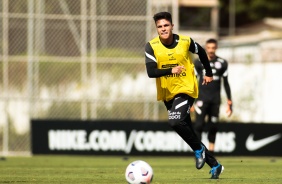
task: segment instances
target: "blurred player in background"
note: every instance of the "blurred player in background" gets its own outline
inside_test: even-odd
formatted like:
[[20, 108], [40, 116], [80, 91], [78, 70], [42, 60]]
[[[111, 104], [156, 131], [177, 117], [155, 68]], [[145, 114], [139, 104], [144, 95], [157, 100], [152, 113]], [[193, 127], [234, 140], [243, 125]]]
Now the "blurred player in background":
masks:
[[161, 12], [154, 15], [154, 19], [158, 35], [145, 45], [145, 60], [147, 73], [150, 78], [156, 78], [157, 96], [157, 100], [163, 101], [167, 109], [168, 113], [169, 124], [187, 144], [191, 147], [195, 154], [196, 162], [196, 168], [201, 169], [204, 165], [206, 163], [212, 168], [210, 172], [212, 174], [211, 179], [218, 179], [220, 174], [224, 168], [209, 152], [208, 150], [197, 136], [193, 128], [190, 116], [190, 107], [193, 105], [194, 99], [198, 97], [198, 86], [196, 77], [194, 71], [194, 65], [191, 57], [191, 53], [198, 54], [205, 69], [206, 73], [203, 77], [202, 84], [207, 86], [213, 79], [213, 74], [205, 51], [199, 44], [195, 42], [188, 36], [173, 34], [174, 23], [173, 25], [171, 14], [167, 12]]
[[[194, 107], [196, 114], [195, 122], [194, 124], [196, 132], [201, 141], [201, 136], [205, 126], [206, 126], [208, 133], [209, 151], [213, 153], [215, 144], [216, 134], [218, 130], [217, 125], [219, 118], [219, 114], [221, 99], [221, 83], [223, 80], [223, 84], [227, 97], [227, 107], [226, 112], [228, 117], [230, 117], [232, 113], [232, 106], [231, 93], [230, 86], [228, 80], [228, 65], [227, 61], [217, 56], [216, 53], [218, 46], [217, 40], [213, 39], [206, 40], [205, 48], [213, 74], [213, 81], [208, 85], [199, 85], [199, 96], [195, 102]], [[203, 83], [206, 70], [199, 59], [194, 62], [194, 63], [199, 82], [199, 84]], [[207, 117], [207, 123], [205, 122]]]

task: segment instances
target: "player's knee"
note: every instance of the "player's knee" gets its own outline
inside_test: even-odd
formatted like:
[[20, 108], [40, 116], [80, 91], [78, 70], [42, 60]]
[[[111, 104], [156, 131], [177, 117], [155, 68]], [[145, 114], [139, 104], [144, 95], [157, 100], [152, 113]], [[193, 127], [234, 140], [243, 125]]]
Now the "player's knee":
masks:
[[212, 116], [211, 119], [212, 124], [213, 123], [217, 123], [219, 118], [215, 116]]

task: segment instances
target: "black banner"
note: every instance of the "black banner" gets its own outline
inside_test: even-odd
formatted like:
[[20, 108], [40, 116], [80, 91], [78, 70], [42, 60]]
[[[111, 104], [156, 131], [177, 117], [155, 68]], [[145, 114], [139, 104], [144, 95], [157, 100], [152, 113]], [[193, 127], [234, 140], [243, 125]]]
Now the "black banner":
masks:
[[[31, 124], [32, 136], [32, 154], [69, 154], [122, 155], [187, 155], [192, 154], [192, 150], [169, 126], [167, 122], [127, 121], [110, 121], [98, 120], [94, 121], [66, 120], [32, 120]], [[230, 156], [282, 156], [282, 149], [279, 148], [282, 144], [282, 124], [258, 124], [252, 123], [248, 124], [242, 123], [219, 123], [219, 131], [216, 138], [215, 151], [217, 155]], [[207, 134], [205, 131], [202, 136], [202, 142], [208, 147]]]

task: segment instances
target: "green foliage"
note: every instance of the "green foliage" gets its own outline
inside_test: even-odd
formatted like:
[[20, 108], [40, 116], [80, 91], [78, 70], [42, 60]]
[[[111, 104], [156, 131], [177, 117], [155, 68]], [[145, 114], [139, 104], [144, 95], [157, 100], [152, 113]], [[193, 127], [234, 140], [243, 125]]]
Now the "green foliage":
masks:
[[26, 62], [12, 62], [8, 64], [8, 70], [9, 82], [10, 84], [15, 86], [20, 85], [26, 84], [25, 82], [27, 79], [27, 75], [28, 63]]
[[[281, 13], [282, 11], [282, 3], [276, 0], [251, 0], [248, 7], [245, 7], [245, 11], [248, 11], [249, 15], [249, 18], [252, 20], [259, 20], [266, 17], [282, 17]], [[242, 4], [245, 4], [245, 1], [241, 0]]]
[[51, 62], [45, 61], [47, 62], [40, 62], [39, 65], [39, 73], [40, 83], [48, 86], [57, 85], [61, 83], [66, 83], [74, 81], [78, 81], [82, 78], [80, 78], [81, 72], [80, 67], [81, 69], [81, 63], [77, 62]]
[[201, 30], [209, 29], [210, 27], [210, 15], [211, 11], [210, 8], [203, 7], [205, 8], [197, 7], [180, 7], [180, 11], [179, 20], [181, 23], [181, 27], [192, 30], [194, 29], [196, 30], [203, 29]]
[[[115, 103], [111, 105], [111, 106], [107, 108], [106, 106], [100, 107], [98, 110], [98, 119], [107, 117], [107, 119], [114, 119], [117, 117], [119, 117], [121, 119], [143, 119], [144, 115], [143, 111], [144, 107], [144, 103], [128, 103], [122, 102], [120, 103]], [[139, 113], [135, 113], [138, 112], [139, 110]], [[108, 105], [110, 105], [109, 103]]]
[[[97, 65], [98, 72], [102, 72], [106, 71], [111, 73], [111, 75], [116, 75], [117, 79], [126, 73], [123, 71], [129, 71], [133, 73], [137, 72], [144, 71], [145, 65], [142, 59], [142, 65], [140, 65], [139, 60], [144, 57], [140, 53], [123, 49], [115, 48], [106, 48], [98, 51], [97, 54], [97, 60], [102, 59], [109, 58], [106, 63], [99, 62]], [[74, 82], [80, 83], [81, 79], [81, 69], [82, 65], [80, 61], [58, 61], [54, 62], [48, 61], [38, 61], [39, 75], [39, 85], [55, 86], [59, 84], [64, 84]], [[18, 62], [8, 62], [9, 85], [18, 87], [22, 87], [26, 84], [28, 76], [28, 63], [25, 61], [20, 61]], [[87, 75], [89, 75], [91, 71], [91, 62], [86, 62]], [[119, 64], [117, 58], [121, 58], [126, 60], [126, 58], [131, 58], [130, 62], [124, 61], [126, 62], [121, 61]], [[34, 78], [36, 71], [36, 64], [38, 63], [33, 63], [32, 67]], [[0, 62], [0, 73], [3, 77], [3, 62]], [[137, 62], [132, 61], [132, 58], [137, 60]], [[4, 82], [1, 79], [0, 83]], [[114, 59], [115, 63], [112, 62]]]
[[197, 170], [194, 165], [194, 157], [152, 157], [144, 156], [134, 157], [94, 156], [54, 156], [47, 155], [45, 156], [21, 157], [9, 157], [1, 161], [0, 168], [0, 183], [68, 183], [83, 184], [87, 183], [96, 184], [110, 184], [108, 183], [122, 184], [126, 183], [124, 173], [127, 166], [132, 161], [141, 159], [148, 162], [152, 167], [154, 171], [154, 176], [152, 184], [202, 184], [218, 183], [231, 184], [236, 184], [240, 183], [249, 184], [276, 184], [281, 183], [282, 163], [281, 157], [276, 158], [260, 157], [226, 157], [218, 158], [221, 163], [225, 166], [225, 170], [221, 175], [219, 180], [210, 180], [209, 170], [209, 166], [205, 165], [201, 170]]
[[80, 116], [81, 110], [81, 103], [79, 102], [54, 102], [52, 106], [50, 107], [48, 113], [47, 111], [46, 117], [48, 117], [48, 119], [80, 119], [81, 115]]
[[[277, 17], [282, 18], [282, 4], [280, 1], [274, 0], [247, 0], [249, 1], [243, 0], [234, 0], [235, 2], [236, 24], [238, 26], [251, 23], [257, 21], [264, 19], [262, 18], [271, 17]], [[229, 4], [232, 0], [225, 1], [227, 0], [220, 0], [220, 23], [221, 27], [228, 27], [229, 23]]]
[[97, 66], [97, 68], [98, 72], [103, 73], [110, 73], [114, 78], [116, 80], [121, 78], [125, 76], [123, 75], [133, 75], [133, 77], [140, 72], [144, 72], [145, 70], [145, 63], [142, 59], [142, 63], [99, 63]]
[[9, 3], [9, 12], [16, 13], [23, 13], [27, 12], [28, 6], [28, 2], [26, 1], [19, 1], [16, 3]]
[[[114, 58], [118, 57], [122, 57], [126, 58], [131, 57], [142, 57], [144, 56], [139, 53], [141, 52], [136, 52], [125, 49], [119, 48], [103, 48], [105, 49], [101, 49], [97, 52], [97, 56], [100, 57], [114, 57]], [[143, 55], [143, 52], [142, 53]]]

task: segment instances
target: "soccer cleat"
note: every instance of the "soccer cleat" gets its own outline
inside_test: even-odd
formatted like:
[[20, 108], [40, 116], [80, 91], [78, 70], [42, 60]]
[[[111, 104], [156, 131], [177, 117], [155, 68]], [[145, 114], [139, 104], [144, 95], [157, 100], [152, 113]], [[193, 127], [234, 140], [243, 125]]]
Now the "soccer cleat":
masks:
[[221, 164], [216, 165], [218, 166], [212, 167], [212, 168], [209, 173], [212, 174], [211, 179], [219, 179], [219, 175], [223, 172], [224, 168]]
[[195, 153], [196, 161], [196, 167], [197, 169], [201, 169], [204, 165], [206, 161], [205, 154], [205, 148], [203, 145], [201, 150], [197, 150], [193, 153]]

